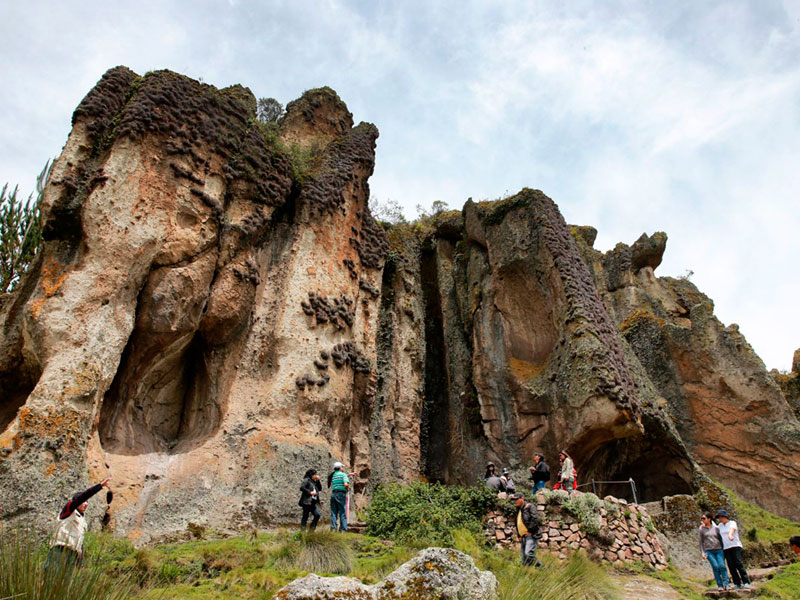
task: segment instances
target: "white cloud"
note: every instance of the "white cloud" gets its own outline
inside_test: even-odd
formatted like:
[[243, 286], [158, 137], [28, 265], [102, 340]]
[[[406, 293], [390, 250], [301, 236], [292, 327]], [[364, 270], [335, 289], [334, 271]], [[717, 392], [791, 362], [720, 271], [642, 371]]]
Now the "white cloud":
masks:
[[356, 119], [379, 125], [378, 162], [371, 186], [376, 197], [398, 199], [413, 216], [413, 206], [441, 199], [456, 207], [468, 197], [493, 198], [526, 186], [541, 188], [558, 203], [568, 221], [598, 226], [598, 246], [607, 249], [618, 241], [633, 242], [642, 231], [667, 230], [670, 240], [661, 273], [677, 275], [693, 269], [698, 286], [715, 300], [719, 317], [726, 322], [737, 322], [769, 366], [787, 367], [800, 340], [796, 260], [800, 253], [797, 158], [800, 153], [800, 43], [798, 2], [752, 1], [634, 5], [624, 2], [551, 3], [542, 1], [376, 2], [274, 0], [270, 2], [143, 2], [132, 5], [89, 0], [78, 5], [37, 1], [6, 6], [0, 34], [17, 44], [0, 50], [0, 181], [18, 182], [27, 194], [46, 159], [58, 153], [67, 135], [71, 111], [107, 68], [124, 63], [139, 72], [166, 67], [223, 87], [240, 81], [258, 96], [273, 96], [285, 103], [311, 87], [331, 84], [348, 104]]

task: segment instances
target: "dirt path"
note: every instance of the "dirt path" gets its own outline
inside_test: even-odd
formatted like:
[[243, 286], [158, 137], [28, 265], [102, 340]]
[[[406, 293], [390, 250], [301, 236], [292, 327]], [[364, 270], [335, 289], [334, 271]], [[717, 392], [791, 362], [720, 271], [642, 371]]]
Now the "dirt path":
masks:
[[635, 576], [633, 577], [615, 578], [616, 582], [622, 590], [624, 600], [681, 600], [684, 598], [667, 583], [645, 576]]

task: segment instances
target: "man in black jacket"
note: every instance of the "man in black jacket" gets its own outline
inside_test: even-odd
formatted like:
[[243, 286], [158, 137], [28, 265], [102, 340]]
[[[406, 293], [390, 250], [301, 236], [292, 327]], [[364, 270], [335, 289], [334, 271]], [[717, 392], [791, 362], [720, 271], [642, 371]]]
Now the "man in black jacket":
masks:
[[534, 483], [533, 491], [534, 495], [539, 489], [544, 489], [546, 483], [550, 478], [550, 471], [549, 467], [545, 461], [542, 454], [538, 453], [534, 455], [535, 465], [530, 467], [531, 474], [530, 478]]
[[538, 545], [541, 535], [540, 527], [541, 523], [537, 508], [530, 503], [525, 501], [524, 495], [520, 493], [515, 493], [512, 498], [517, 508], [516, 517], [516, 528], [520, 539], [521, 549], [521, 557], [523, 566], [527, 566], [534, 565], [538, 567], [542, 566], [541, 562], [535, 557], [535, 551]]

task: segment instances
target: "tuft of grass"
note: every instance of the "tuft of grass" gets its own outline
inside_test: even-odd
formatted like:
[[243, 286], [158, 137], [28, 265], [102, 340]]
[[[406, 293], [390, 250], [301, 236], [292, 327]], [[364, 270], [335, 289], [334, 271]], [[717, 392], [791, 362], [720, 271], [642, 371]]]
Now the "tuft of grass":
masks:
[[323, 573], [344, 574], [350, 572], [353, 566], [354, 556], [353, 550], [347, 542], [346, 537], [333, 531], [323, 529], [316, 531], [300, 534], [300, 550], [297, 556], [296, 566], [301, 569], [319, 574]]
[[498, 600], [617, 600], [622, 597], [618, 589], [601, 567], [593, 563], [581, 553], [576, 553], [563, 563], [559, 563], [550, 556], [542, 556], [541, 560], [545, 565], [541, 568], [526, 568], [515, 566], [508, 566], [495, 571], [499, 584]]
[[107, 574], [101, 566], [87, 563], [82, 567], [72, 569], [63, 564], [51, 562], [45, 570], [44, 561], [48, 548], [39, 541], [33, 532], [18, 530], [11, 530], [3, 528], [0, 533], [0, 598], [26, 598], [32, 600], [122, 600], [130, 597], [136, 587], [130, 576], [118, 574], [112, 577]]

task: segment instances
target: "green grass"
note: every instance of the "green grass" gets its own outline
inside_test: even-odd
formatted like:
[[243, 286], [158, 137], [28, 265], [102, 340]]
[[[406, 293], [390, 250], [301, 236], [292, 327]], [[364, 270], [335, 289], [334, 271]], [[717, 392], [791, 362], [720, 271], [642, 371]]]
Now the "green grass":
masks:
[[800, 567], [796, 564], [791, 564], [779, 570], [771, 580], [758, 584], [756, 596], [766, 598], [778, 600], [796, 600], [800, 595]]
[[732, 500], [739, 517], [738, 522], [740, 529], [740, 534], [743, 539], [748, 539], [747, 534], [754, 529], [758, 540], [766, 543], [777, 542], [788, 544], [789, 537], [793, 535], [800, 535], [800, 524], [771, 513], [740, 498], [734, 493], [726, 489]]

